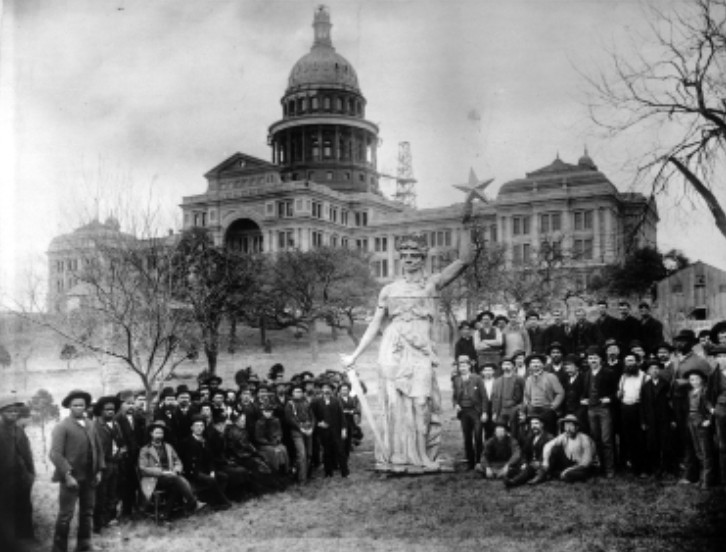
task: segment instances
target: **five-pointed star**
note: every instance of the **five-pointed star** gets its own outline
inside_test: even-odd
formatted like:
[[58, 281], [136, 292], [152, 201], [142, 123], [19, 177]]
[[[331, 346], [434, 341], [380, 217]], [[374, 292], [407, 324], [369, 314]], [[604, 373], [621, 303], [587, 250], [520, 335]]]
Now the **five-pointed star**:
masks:
[[467, 202], [471, 201], [475, 198], [479, 198], [482, 202], [487, 203], [489, 202], [483, 193], [486, 188], [493, 182], [494, 178], [489, 179], [485, 181], [479, 181], [473, 169], [470, 169], [469, 180], [468, 185], [454, 185], [454, 187], [467, 193]]

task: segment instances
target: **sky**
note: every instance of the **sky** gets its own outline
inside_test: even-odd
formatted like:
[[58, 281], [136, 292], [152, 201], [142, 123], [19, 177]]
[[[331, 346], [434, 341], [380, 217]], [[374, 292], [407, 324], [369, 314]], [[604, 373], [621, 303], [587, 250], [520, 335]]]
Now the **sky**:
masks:
[[[154, 203], [162, 206], [162, 225], [179, 229], [181, 197], [205, 192], [204, 173], [237, 151], [270, 160], [266, 129], [282, 116], [280, 103], [291, 68], [312, 46], [312, 18], [317, 2], [303, 0], [6, 0], [3, 4], [0, 55], [0, 293], [17, 294], [27, 282], [30, 267], [42, 274], [48, 244], [55, 235], [69, 231], [96, 209], [103, 219], [114, 208]], [[398, 141], [410, 142], [419, 207], [441, 206], [463, 199], [452, 195], [452, 185], [466, 182], [470, 167], [482, 178], [495, 177], [496, 186], [552, 162], [556, 156], [575, 164], [586, 146], [596, 164], [622, 192], [635, 190], [630, 160], [647, 139], [641, 136], [607, 137], [591, 123], [583, 74], [594, 75], [607, 68], [607, 51], [627, 46], [631, 38], [647, 33], [647, 19], [639, 1], [595, 0], [328, 0], [331, 15], [333, 45], [356, 69], [367, 104], [367, 118], [380, 126], [379, 171], [395, 175]], [[660, 200], [659, 247], [683, 249], [690, 257], [726, 268], [726, 248], [703, 206], [675, 194]], [[383, 192], [392, 192], [394, 184], [383, 182]], [[679, 1], [661, 1], [662, 10]]]

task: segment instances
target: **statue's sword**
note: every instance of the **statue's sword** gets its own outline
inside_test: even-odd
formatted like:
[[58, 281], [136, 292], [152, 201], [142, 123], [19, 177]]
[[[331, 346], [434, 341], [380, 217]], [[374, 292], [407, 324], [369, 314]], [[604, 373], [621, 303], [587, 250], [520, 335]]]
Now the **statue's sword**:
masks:
[[362, 412], [369, 424], [379, 450], [382, 451], [384, 457], [388, 458], [388, 451], [378, 431], [378, 426], [374, 417], [366, 396], [364, 393], [357, 374], [353, 368], [348, 368], [347, 373], [353, 391], [359, 398]]

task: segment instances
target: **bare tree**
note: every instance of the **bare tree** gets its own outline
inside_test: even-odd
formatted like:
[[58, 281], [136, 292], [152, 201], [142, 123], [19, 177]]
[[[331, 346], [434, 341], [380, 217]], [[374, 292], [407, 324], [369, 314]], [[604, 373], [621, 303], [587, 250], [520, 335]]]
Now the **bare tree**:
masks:
[[660, 4], [652, 3], [649, 16], [649, 35], [630, 51], [610, 53], [611, 66], [596, 76], [584, 75], [591, 91], [590, 108], [593, 120], [612, 135], [631, 134], [641, 142], [652, 138], [652, 145], [636, 160], [638, 177], [649, 182], [653, 196], [672, 190], [674, 185], [684, 184], [684, 189], [696, 192], [710, 210], [717, 228], [726, 238], [726, 213], [717, 196], [725, 190], [717, 184], [723, 178], [726, 131], [726, 0], [690, 0], [661, 11]]

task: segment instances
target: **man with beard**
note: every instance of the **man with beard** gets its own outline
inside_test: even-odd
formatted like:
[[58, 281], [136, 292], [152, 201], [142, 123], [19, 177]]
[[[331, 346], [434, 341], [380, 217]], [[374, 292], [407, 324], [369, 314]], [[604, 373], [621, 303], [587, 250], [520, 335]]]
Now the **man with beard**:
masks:
[[496, 423], [494, 431], [494, 436], [487, 440], [484, 446], [482, 457], [482, 467], [484, 475], [487, 479], [501, 479], [505, 480], [513, 475], [519, 467], [521, 456], [519, 444], [509, 433], [507, 425], [502, 423]]
[[652, 317], [650, 304], [643, 302], [639, 304], [640, 322], [640, 340], [643, 344], [646, 354], [654, 354], [657, 346], [663, 341], [663, 324], [659, 321]]
[[688, 396], [690, 385], [685, 374], [693, 370], [698, 370], [706, 374], [710, 374], [711, 368], [707, 361], [693, 352], [693, 348], [697, 341], [694, 331], [689, 329], [682, 329], [674, 338], [674, 345], [680, 358], [671, 389], [671, 399], [675, 415], [677, 440], [675, 450], [679, 462], [684, 462], [690, 447], [691, 439], [688, 418], [689, 411]]
[[584, 373], [583, 383], [585, 392], [585, 396], [581, 402], [588, 410], [588, 422], [590, 433], [597, 445], [598, 453], [606, 475], [609, 479], [614, 477], [615, 465], [613, 427], [613, 418], [610, 406], [615, 402], [618, 384], [612, 371], [602, 366], [602, 361], [598, 347], [591, 347], [587, 352], [587, 360], [589, 369]]
[[227, 423], [227, 415], [223, 412], [215, 411], [213, 415], [212, 424], [208, 426], [205, 432], [205, 436], [212, 456], [212, 466], [215, 473], [222, 473], [226, 475], [227, 480], [227, 484], [226, 488], [228, 495], [236, 500], [240, 498], [244, 490], [245, 485], [250, 482], [250, 475], [247, 470], [237, 464], [227, 455], [227, 451], [225, 445], [225, 427]]
[[[169, 492], [176, 499], [181, 499], [184, 503], [185, 509], [189, 514], [203, 508], [204, 503], [198, 502], [187, 479], [182, 475], [183, 467], [175, 449], [164, 440], [167, 427], [163, 420], [158, 420], [149, 425], [150, 442], [141, 449], [139, 455], [139, 468], [141, 489], [146, 499], [150, 500], [153, 493], [157, 489]], [[169, 508], [171, 508], [172, 501], [168, 501]]]
[[523, 440], [521, 464], [519, 467], [519, 472], [505, 479], [505, 484], [508, 488], [522, 485], [528, 482], [535, 484], [542, 482], [545, 478], [545, 473], [543, 465], [543, 453], [545, 444], [554, 438], [552, 435], [544, 431], [544, 427], [540, 418], [532, 415], [529, 419], [529, 431]]
[[84, 417], [85, 412], [91, 402], [91, 395], [81, 390], [73, 390], [63, 400], [61, 405], [70, 410], [70, 415], [57, 424], [53, 430], [49, 457], [55, 468], [52, 480], [59, 483], [59, 507], [55, 527], [53, 542], [53, 552], [66, 552], [71, 523], [76, 506], [78, 502], [78, 530], [76, 551], [81, 552], [94, 550], [92, 543], [92, 528], [96, 486], [100, 480], [105, 465], [100, 441], [91, 422]]
[[697, 367], [684, 372], [683, 376], [688, 379], [690, 386], [687, 396], [688, 412], [687, 420], [690, 438], [685, 459], [684, 478], [679, 482], [683, 484], [699, 483], [699, 487], [703, 490], [711, 488], [714, 483], [714, 474], [713, 441], [711, 431], [711, 417], [715, 407], [709, 402], [706, 386], [708, 375]]
[[137, 502], [137, 493], [139, 486], [136, 470], [139, 452], [145, 437], [145, 430], [143, 418], [136, 416], [136, 402], [133, 391], [125, 390], [117, 395], [120, 401], [120, 406], [116, 417], [116, 421], [120, 429], [121, 437], [120, 448], [118, 456], [118, 493], [122, 503], [121, 514], [123, 520], [129, 520], [133, 515], [135, 506]]
[[649, 360], [645, 363], [649, 378], [642, 386], [640, 403], [642, 424], [646, 439], [646, 468], [659, 479], [666, 471], [674, 471], [671, 433], [674, 425], [673, 414], [670, 404], [670, 384], [663, 376], [664, 370], [663, 365], [657, 360]]
[[606, 341], [613, 339], [617, 339], [617, 327], [618, 323], [615, 318], [608, 314], [608, 302], [604, 299], [598, 301], [597, 305], [598, 311], [598, 317], [594, 323], [598, 347], [606, 348]]
[[514, 365], [511, 359], [504, 359], [501, 363], [502, 375], [494, 380], [492, 394], [492, 418], [494, 422], [502, 422], [508, 425], [513, 436], [517, 438], [518, 422], [517, 413], [521, 407], [523, 399], [525, 380], [514, 374]]
[[726, 486], [726, 345], [716, 345], [711, 348], [711, 353], [714, 358], [716, 364], [716, 368], [711, 375], [709, 379], [707, 396], [710, 403], [713, 407], [713, 415], [718, 453], [720, 480], [721, 485]]
[[580, 431], [578, 419], [573, 415], [567, 415], [559, 422], [564, 431], [557, 437], [544, 444], [542, 466], [546, 477], [554, 476], [565, 482], [585, 481], [593, 475], [597, 462], [596, 447], [592, 438]]
[[624, 467], [629, 464], [634, 474], [638, 476], [644, 476], [643, 439], [640, 401], [642, 388], [646, 378], [645, 374], [641, 371], [634, 354], [627, 354], [624, 359], [624, 372], [619, 381], [617, 396], [620, 402], [621, 429], [620, 458]]
[[482, 367], [481, 381], [483, 385], [483, 393], [484, 397], [483, 401], [481, 418], [484, 435], [484, 440], [489, 439], [492, 435], [494, 430], [493, 411], [493, 396], [496, 367], [495, 363], [486, 362]]
[[557, 376], [561, 383], [565, 375], [563, 364], [563, 352], [564, 350], [562, 346], [559, 342], [554, 342], [548, 347], [547, 352], [551, 360], [545, 365], [544, 370]]
[[485, 405], [488, 401], [482, 379], [475, 374], [471, 374], [471, 361], [468, 356], [464, 355], [457, 358], [458, 375], [453, 379], [453, 402], [456, 415], [460, 422], [464, 442], [464, 446], [469, 470], [473, 470], [480, 461], [483, 448], [482, 427]]
[[100, 440], [106, 466], [101, 479], [96, 489], [96, 495], [93, 524], [95, 533], [99, 533], [103, 527], [116, 524], [118, 497], [118, 468], [117, 457], [123, 442], [120, 428], [115, 420], [116, 413], [120, 404], [118, 398], [114, 396], [106, 396], [98, 399], [93, 408], [95, 428]]
[[526, 363], [529, 371], [529, 375], [525, 382], [523, 407], [527, 416], [536, 415], [541, 419], [546, 430], [550, 433], [555, 433], [557, 417], [556, 413], [564, 399], [564, 390], [558, 378], [553, 374], [544, 371], [545, 356], [540, 354], [532, 354], [527, 357]]
[[164, 420], [167, 430], [165, 437], [166, 441], [175, 448], [178, 448], [179, 436], [178, 420], [176, 416], [177, 408], [176, 394], [173, 388], [167, 387], [162, 390], [161, 397], [161, 401], [158, 408], [154, 411], [154, 420]]

